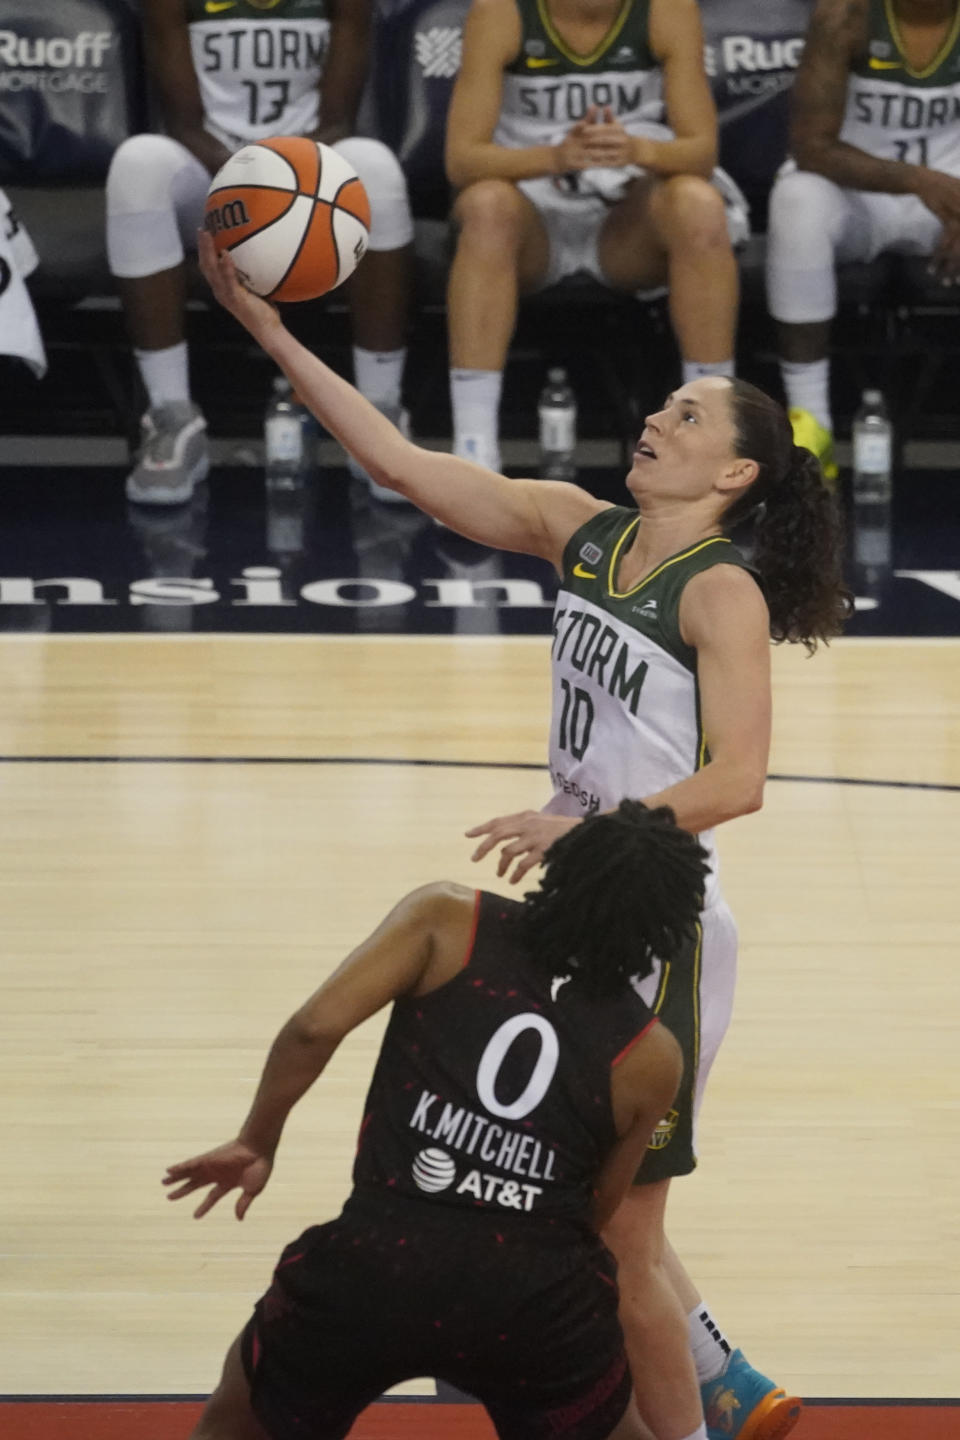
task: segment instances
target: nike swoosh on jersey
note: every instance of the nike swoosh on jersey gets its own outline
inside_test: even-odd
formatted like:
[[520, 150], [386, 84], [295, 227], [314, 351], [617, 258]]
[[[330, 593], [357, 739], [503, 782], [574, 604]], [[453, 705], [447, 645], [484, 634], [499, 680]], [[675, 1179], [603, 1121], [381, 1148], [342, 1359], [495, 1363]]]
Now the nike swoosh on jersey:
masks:
[[559, 61], [553, 58], [543, 58], [527, 57], [526, 63], [528, 68], [535, 69], [543, 68], [558, 65]]
[[206, 12], [210, 14], [216, 14], [230, 8], [234, 8], [239, 0], [206, 0], [205, 7]]
[[573, 573], [577, 578], [592, 579], [597, 578], [595, 574], [586, 570], [579, 561], [574, 567]]
[[869, 68], [876, 70], [883, 70], [898, 69], [902, 68], [901, 62], [895, 61], [886, 61], [871, 57], [869, 61]]

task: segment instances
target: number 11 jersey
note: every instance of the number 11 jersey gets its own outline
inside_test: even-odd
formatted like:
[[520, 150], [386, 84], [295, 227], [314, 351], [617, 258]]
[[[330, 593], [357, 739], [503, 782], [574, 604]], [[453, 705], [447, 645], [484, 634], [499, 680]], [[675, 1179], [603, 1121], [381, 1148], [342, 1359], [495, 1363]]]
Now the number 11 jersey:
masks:
[[[692, 776], [709, 761], [709, 750], [701, 723], [696, 651], [682, 641], [678, 611], [684, 587], [694, 575], [719, 563], [751, 568], [730, 540], [722, 536], [706, 538], [671, 557], [637, 585], [623, 592], [616, 587], [618, 563], [632, 541], [641, 519], [634, 508], [612, 507], [591, 518], [574, 533], [564, 552], [563, 575], [554, 613], [552, 652], [553, 690], [549, 759], [554, 793], [546, 812], [582, 817], [613, 809], [623, 798], [643, 799]], [[710, 854], [711, 875], [707, 883], [707, 904], [717, 895], [716, 858], [711, 830], [698, 837]]]

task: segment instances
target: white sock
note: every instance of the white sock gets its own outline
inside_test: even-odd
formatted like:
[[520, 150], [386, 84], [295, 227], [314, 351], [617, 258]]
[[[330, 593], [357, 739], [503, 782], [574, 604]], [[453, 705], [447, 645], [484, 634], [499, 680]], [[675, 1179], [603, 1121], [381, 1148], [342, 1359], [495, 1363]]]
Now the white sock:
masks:
[[168, 348], [153, 350], [134, 349], [134, 355], [149, 398], [149, 405], [151, 409], [173, 401], [186, 401], [190, 400], [187, 345], [184, 341]]
[[799, 408], [809, 411], [827, 429], [832, 431], [832, 420], [830, 411], [829, 390], [830, 373], [828, 358], [811, 362], [793, 362], [781, 359], [781, 371], [789, 408]]
[[698, 1428], [687, 1437], [684, 1440], [709, 1440], [705, 1420]]
[[486, 454], [496, 454], [498, 450], [498, 416], [502, 382], [502, 372], [470, 369], [452, 369], [450, 373], [450, 386], [453, 420], [455, 453], [462, 453], [467, 441], [474, 441], [473, 445], [466, 448]]
[[402, 377], [407, 353], [406, 348], [383, 352], [374, 352], [354, 346], [353, 351], [354, 374], [356, 387], [370, 402], [379, 407], [396, 407], [400, 405]]
[[698, 1378], [701, 1385], [717, 1378], [722, 1374], [731, 1353], [731, 1347], [704, 1304], [700, 1303], [688, 1314], [688, 1333]]
[[714, 376], [721, 376], [733, 378], [735, 371], [734, 359], [715, 362], [698, 362], [682, 360], [682, 379], [684, 384], [696, 379]]

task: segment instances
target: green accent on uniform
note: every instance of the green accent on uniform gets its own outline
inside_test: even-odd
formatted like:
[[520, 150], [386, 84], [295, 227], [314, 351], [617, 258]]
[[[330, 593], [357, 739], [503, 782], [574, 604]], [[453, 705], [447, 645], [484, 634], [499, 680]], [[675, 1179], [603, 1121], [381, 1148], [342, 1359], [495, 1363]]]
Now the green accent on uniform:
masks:
[[284, 21], [328, 18], [329, 12], [327, 0], [258, 0], [221, 0], [184, 0], [187, 23], [227, 21]]
[[952, 25], [940, 49], [927, 66], [919, 71], [910, 68], [904, 55], [892, 0], [870, 0], [869, 6], [867, 46], [865, 52], [853, 62], [852, 72], [864, 78], [890, 81], [913, 88], [953, 86], [960, 76], [960, 0], [957, 5]]
[[651, 51], [649, 40], [649, 16], [650, 0], [625, 0], [600, 44], [588, 55], [577, 54], [568, 47], [554, 26], [549, 13], [549, 0], [516, 0], [522, 27], [521, 47], [517, 58], [505, 68], [510, 74], [556, 76], [575, 74], [606, 73], [621, 68], [625, 73], [655, 69], [660, 63]]
[[729, 564], [748, 571], [757, 579], [757, 573], [727, 537], [718, 536], [697, 542], [667, 559], [634, 588], [624, 593], [617, 588], [616, 565], [631, 544], [640, 519], [634, 507], [610, 507], [590, 519], [575, 532], [564, 549], [562, 587], [612, 615], [618, 622], [644, 634], [695, 675], [697, 670], [696, 651], [682, 640], [679, 622], [679, 607], [683, 590], [690, 578], [718, 564]]

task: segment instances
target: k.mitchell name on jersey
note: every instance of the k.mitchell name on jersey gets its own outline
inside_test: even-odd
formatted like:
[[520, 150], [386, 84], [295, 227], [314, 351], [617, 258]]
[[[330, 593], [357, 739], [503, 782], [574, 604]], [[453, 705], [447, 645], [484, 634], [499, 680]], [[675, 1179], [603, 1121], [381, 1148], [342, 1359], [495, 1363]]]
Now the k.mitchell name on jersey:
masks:
[[468, 1155], [476, 1154], [485, 1163], [519, 1176], [548, 1181], [554, 1179], [555, 1152], [530, 1135], [504, 1127], [475, 1112], [443, 1102], [442, 1110], [436, 1113], [442, 1097], [423, 1089], [410, 1122], [411, 1127]]

